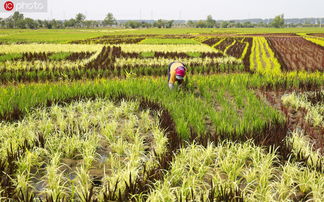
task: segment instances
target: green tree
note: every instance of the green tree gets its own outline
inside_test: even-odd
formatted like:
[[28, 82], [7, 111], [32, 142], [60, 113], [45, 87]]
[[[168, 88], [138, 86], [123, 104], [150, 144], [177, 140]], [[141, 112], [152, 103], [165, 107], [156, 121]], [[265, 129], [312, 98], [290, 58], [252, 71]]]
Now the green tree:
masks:
[[267, 27], [267, 25], [262, 21], [260, 21], [257, 25], [257, 27]]
[[153, 26], [152, 25], [151, 23], [148, 23], [144, 21], [141, 22], [141, 27], [145, 28], [149, 28]]
[[174, 20], [168, 20], [170, 21], [166, 21], [166, 26], [164, 27], [168, 28], [171, 28], [173, 26]]
[[84, 14], [80, 13], [78, 13], [75, 18], [76, 24], [78, 27], [82, 27], [86, 18], [86, 16]]
[[239, 22], [236, 22], [235, 25], [236, 28], [242, 28], [243, 25]]
[[190, 20], [187, 22], [187, 26], [192, 27], [196, 27], [196, 25], [194, 21]]
[[196, 22], [196, 27], [199, 28], [206, 28], [207, 26], [207, 24], [205, 20], [198, 20], [200, 21]]
[[93, 20], [88, 20], [84, 22], [84, 25], [88, 28], [94, 27], [98, 27], [99, 25], [97, 21]]
[[162, 28], [171, 28], [174, 22], [173, 20], [168, 21], [166, 20], [159, 19], [159, 20], [154, 22], [153, 26], [155, 27]]
[[72, 19], [65, 21], [64, 24], [65, 27], [75, 27], [76, 25], [76, 20], [72, 18]]
[[33, 19], [29, 18], [27, 18], [23, 21], [25, 21], [26, 28], [33, 29], [37, 28], [38, 25], [37, 22], [36, 23]]
[[24, 17], [24, 15], [19, 13], [19, 12], [16, 11], [10, 18], [11, 18], [13, 24], [13, 28], [25, 28]]
[[112, 13], [108, 13], [103, 22], [103, 25], [108, 26], [116, 25], [117, 23], [117, 21], [114, 17]]
[[14, 12], [13, 16], [12, 14], [12, 18], [14, 21], [23, 20], [24, 19], [24, 15], [19, 13], [17, 10], [16, 12]]
[[126, 28], [137, 28], [141, 27], [141, 23], [137, 21], [128, 21], [124, 24]]
[[243, 27], [248, 28], [252, 28], [255, 26], [250, 22], [248, 21], [243, 23]]
[[227, 28], [228, 27], [230, 23], [226, 21], [223, 21], [221, 24], [221, 28]]
[[284, 21], [284, 16], [283, 14], [281, 15], [276, 16], [272, 22], [271, 23], [272, 26], [277, 28], [281, 28], [284, 27], [285, 22]]
[[206, 22], [206, 26], [209, 28], [212, 28], [216, 26], [216, 21], [213, 19], [211, 15], [208, 15], [207, 18]]

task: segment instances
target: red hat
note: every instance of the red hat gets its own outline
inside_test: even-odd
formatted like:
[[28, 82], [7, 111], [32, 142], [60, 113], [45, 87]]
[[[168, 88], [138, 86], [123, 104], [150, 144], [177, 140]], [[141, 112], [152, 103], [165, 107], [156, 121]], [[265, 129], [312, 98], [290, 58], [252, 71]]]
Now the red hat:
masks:
[[186, 69], [182, 66], [181, 66], [177, 68], [176, 71], [176, 77], [177, 79], [181, 79], [182, 80], [186, 73]]

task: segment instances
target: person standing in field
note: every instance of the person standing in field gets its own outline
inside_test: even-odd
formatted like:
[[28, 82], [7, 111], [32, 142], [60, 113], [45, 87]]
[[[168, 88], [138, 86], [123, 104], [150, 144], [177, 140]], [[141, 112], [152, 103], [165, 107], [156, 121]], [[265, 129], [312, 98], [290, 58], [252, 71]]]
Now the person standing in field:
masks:
[[173, 62], [169, 65], [168, 70], [168, 84], [170, 89], [173, 89], [176, 82], [178, 82], [179, 85], [181, 85], [184, 79], [186, 72], [186, 68], [184, 64], [179, 62]]

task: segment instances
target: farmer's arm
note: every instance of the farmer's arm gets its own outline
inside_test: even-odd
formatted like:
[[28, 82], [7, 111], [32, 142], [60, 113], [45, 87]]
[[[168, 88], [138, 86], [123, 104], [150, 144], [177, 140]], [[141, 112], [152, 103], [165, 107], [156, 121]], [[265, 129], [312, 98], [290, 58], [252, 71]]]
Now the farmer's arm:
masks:
[[169, 84], [169, 88], [172, 89], [173, 88], [176, 81], [176, 74], [175, 69], [177, 69], [173, 66], [171, 66], [170, 71], [170, 77], [168, 82]]

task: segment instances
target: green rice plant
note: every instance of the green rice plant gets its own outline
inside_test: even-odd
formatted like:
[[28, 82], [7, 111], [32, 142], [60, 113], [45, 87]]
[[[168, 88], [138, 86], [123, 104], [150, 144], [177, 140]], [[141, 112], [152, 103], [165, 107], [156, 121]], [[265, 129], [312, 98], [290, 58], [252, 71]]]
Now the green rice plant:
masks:
[[67, 58], [71, 55], [71, 53], [65, 52], [58, 52], [60, 53], [55, 53], [49, 56], [49, 59], [54, 60], [63, 60]]
[[[301, 74], [297, 74], [278, 78], [274, 77], [264, 77], [259, 75], [237, 74], [231, 75], [191, 76], [191, 83], [197, 87], [193, 87], [188, 91], [170, 91], [167, 86], [165, 77], [159, 78], [136, 78], [124, 80], [101, 80], [78, 82], [64, 82], [48, 84], [38, 84], [10, 86], [0, 89], [1, 94], [0, 105], [0, 116], [10, 118], [9, 114], [14, 110], [14, 107], [23, 114], [27, 112], [36, 105], [42, 105], [49, 100], [65, 100], [75, 96], [88, 97], [86, 96], [113, 97], [122, 94], [135, 97], [143, 97], [161, 103], [171, 114], [176, 124], [177, 131], [182, 138], [189, 139], [190, 135], [190, 127], [203, 136], [207, 131], [205, 121], [205, 117], [210, 116], [217, 127], [226, 134], [236, 131], [245, 131], [246, 127], [254, 131], [258, 131], [264, 127], [264, 125], [270, 122], [274, 123], [278, 120], [283, 120], [282, 115], [269, 107], [255, 96], [253, 91], [247, 88], [258, 88], [264, 86], [269, 86], [276, 88], [282, 85], [289, 87], [299, 87], [308, 82], [313, 85], [321, 85], [323, 78], [320, 74], [314, 74], [305, 77]], [[240, 115], [245, 119], [239, 119]], [[215, 103], [214, 98], [219, 102]], [[256, 119], [256, 115], [261, 118]], [[235, 120], [234, 125], [232, 120]]]
[[[225, 137], [232, 138], [228, 135], [232, 135], [233, 140], [238, 139], [236, 135], [244, 133], [243, 131], [256, 130], [261, 130], [271, 119], [273, 123], [277, 121], [283, 123], [284, 120], [279, 113], [270, 107], [266, 107], [260, 100], [255, 97], [254, 92], [247, 89], [241, 89], [242, 84], [236, 81], [232, 83], [233, 80], [215, 80], [211, 78], [207, 78], [203, 80], [198, 80], [199, 91], [204, 98], [206, 104], [208, 103], [209, 108], [217, 109], [217, 113], [208, 111], [208, 116], [216, 127], [217, 134], [221, 134], [227, 130]], [[251, 126], [251, 121], [256, 122], [255, 126]], [[264, 117], [270, 118], [267, 121]], [[212, 89], [218, 89], [216, 91]]]
[[154, 57], [155, 53], [154, 55], [154, 52], [143, 52], [139, 54], [141, 55], [141, 57], [145, 58], [149, 58]]
[[187, 55], [194, 58], [202, 56], [201, 55], [201, 53], [197, 52], [190, 52], [186, 53]]
[[0, 55], [0, 62], [10, 61], [13, 60], [20, 59], [22, 58], [22, 54], [20, 53], [12, 53], [8, 54]]
[[143, 40], [139, 43], [142, 44], [200, 44], [199, 42], [192, 39], [170, 39], [154, 38], [147, 38]]

